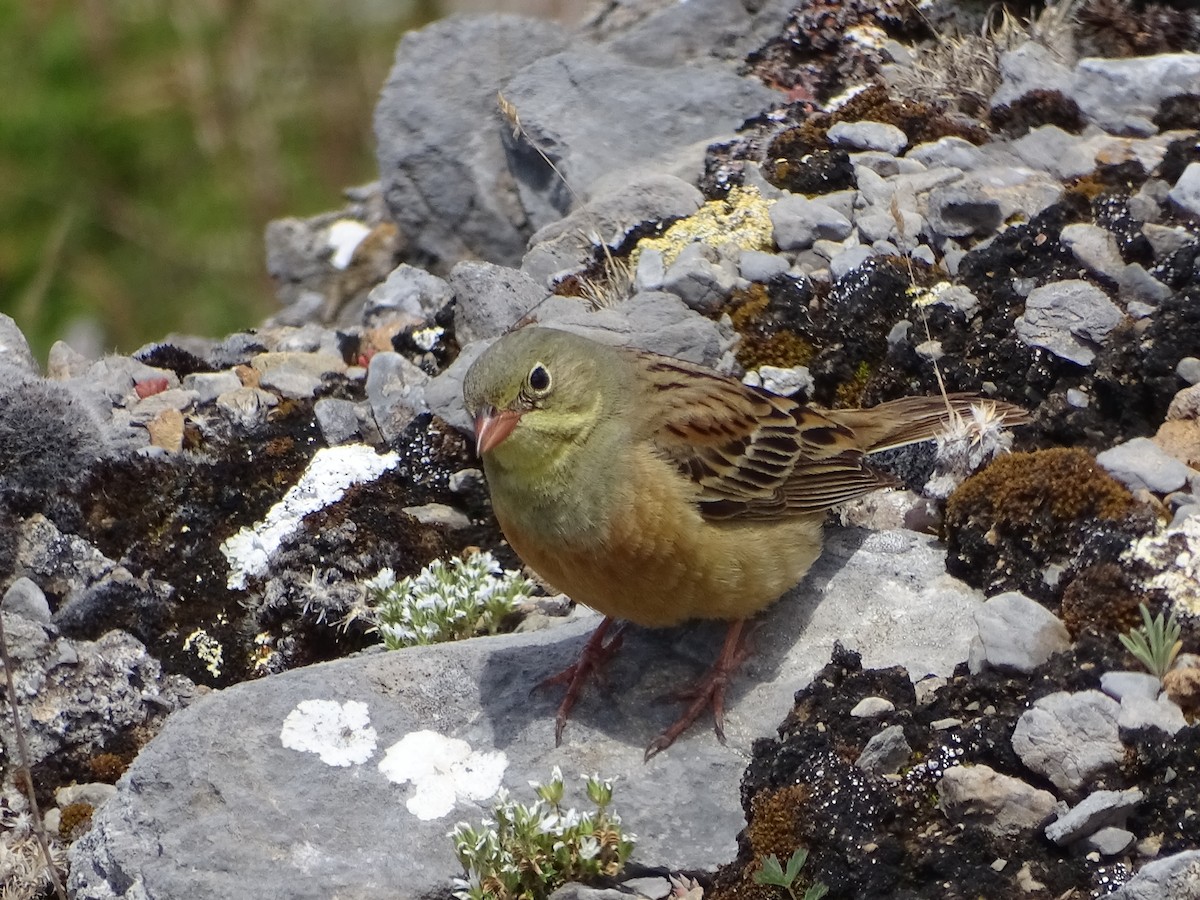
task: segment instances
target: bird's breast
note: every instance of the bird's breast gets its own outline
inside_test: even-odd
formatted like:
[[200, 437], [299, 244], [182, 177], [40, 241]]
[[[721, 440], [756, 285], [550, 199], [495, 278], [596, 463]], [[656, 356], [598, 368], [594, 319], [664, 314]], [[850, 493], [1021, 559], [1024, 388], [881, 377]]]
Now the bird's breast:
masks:
[[540, 505], [521, 506], [518, 498], [493, 495], [495, 511], [507, 539], [524, 561], [553, 587], [604, 614], [652, 627], [669, 626], [694, 618], [739, 619], [755, 614], [797, 583], [821, 552], [821, 516], [799, 516], [771, 522], [710, 522], [699, 515], [693, 484], [648, 449], [635, 453], [625, 477], [610, 485], [606, 504], [577, 503], [568, 492], [553, 509]]

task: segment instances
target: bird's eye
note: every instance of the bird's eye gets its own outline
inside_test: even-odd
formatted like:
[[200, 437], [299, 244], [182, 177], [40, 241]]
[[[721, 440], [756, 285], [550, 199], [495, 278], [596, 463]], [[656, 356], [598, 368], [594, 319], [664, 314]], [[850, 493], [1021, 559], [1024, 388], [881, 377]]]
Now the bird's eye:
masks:
[[528, 384], [531, 391], [535, 396], [542, 397], [549, 393], [551, 385], [551, 377], [549, 372], [545, 366], [539, 362], [534, 365], [531, 370], [528, 377]]

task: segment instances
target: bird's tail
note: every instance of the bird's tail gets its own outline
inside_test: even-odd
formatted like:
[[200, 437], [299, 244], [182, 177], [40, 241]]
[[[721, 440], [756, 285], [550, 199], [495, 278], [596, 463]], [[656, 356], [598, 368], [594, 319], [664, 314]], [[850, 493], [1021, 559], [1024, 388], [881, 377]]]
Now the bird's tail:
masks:
[[961, 428], [1011, 426], [1028, 423], [1031, 419], [1027, 411], [1007, 402], [990, 399], [977, 394], [960, 393], [943, 396], [902, 398], [868, 409], [850, 409], [830, 410], [825, 413], [829, 418], [853, 430], [860, 439], [859, 446], [868, 454], [933, 439]]

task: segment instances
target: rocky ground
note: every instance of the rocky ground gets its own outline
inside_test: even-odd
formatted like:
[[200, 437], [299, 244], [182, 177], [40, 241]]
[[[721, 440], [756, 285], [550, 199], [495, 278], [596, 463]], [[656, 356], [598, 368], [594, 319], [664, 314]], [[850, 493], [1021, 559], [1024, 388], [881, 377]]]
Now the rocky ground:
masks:
[[[612, 2], [577, 30], [510, 16], [448, 20], [404, 37], [376, 115], [381, 180], [348, 192], [345, 209], [269, 228], [266, 251], [282, 310], [257, 330], [213, 340], [175, 334], [130, 356], [88, 360], [59, 343], [42, 371], [12, 321], [0, 315], [0, 574], [3, 633], [25, 749], [6, 714], [0, 727], [0, 897], [52, 895], [19, 770], [26, 755], [55, 858], [74, 898], [309, 897], [447, 897], [460, 870], [446, 833], [456, 821], [483, 819], [501, 786], [520, 796], [554, 768], [619, 777], [614, 805], [638, 840], [629, 870], [607, 886], [623, 895], [664, 896], [681, 870], [698, 881], [677, 895], [776, 899], [787, 892], [754, 881], [766, 858], [810, 850], [797, 890], [819, 880], [834, 898], [1200, 897], [1200, 630], [1200, 21], [1185, 3], [1010, 4], [989, 14], [966, 3]], [[726, 746], [700, 726], [646, 765], [641, 749], [677, 712], [662, 696], [702, 671], [720, 642], [717, 627], [631, 633], [602, 690], [586, 695], [555, 749], [552, 693], [529, 690], [575, 655], [595, 617], [550, 597], [523, 606], [518, 633], [384, 653], [366, 582], [388, 566], [401, 577], [474, 547], [518, 568], [492, 520], [460, 403], [462, 374], [487, 341], [521, 321], [538, 321], [712, 365], [766, 388], [844, 407], [942, 390], [979, 392], [1026, 407], [1033, 421], [1007, 438], [980, 422], [960, 440], [883, 461], [910, 484], [834, 516], [825, 555], [804, 583], [767, 613], [731, 693]], [[1139, 603], [1178, 616], [1183, 652], [1163, 678], [1146, 673], [1117, 637], [1140, 624]]]

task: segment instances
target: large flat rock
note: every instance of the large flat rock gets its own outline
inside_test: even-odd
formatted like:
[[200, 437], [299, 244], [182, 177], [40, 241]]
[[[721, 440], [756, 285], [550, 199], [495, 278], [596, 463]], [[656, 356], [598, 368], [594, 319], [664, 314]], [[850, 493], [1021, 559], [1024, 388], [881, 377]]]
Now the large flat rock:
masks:
[[[591, 615], [545, 631], [364, 656], [311, 667], [212, 693], [174, 716], [123, 776], [116, 796], [98, 812], [94, 829], [72, 847], [71, 887], [77, 900], [121, 897], [166, 900], [219, 900], [247, 896], [294, 899], [444, 897], [458, 868], [447, 833], [458, 820], [477, 824], [489, 809], [490, 777], [521, 799], [532, 800], [528, 780], [546, 781], [553, 766], [561, 766], [576, 799], [582, 795], [579, 773], [619, 776], [613, 807], [639, 839], [635, 859], [648, 864], [709, 869], [733, 857], [743, 820], [738, 787], [754, 739], [771, 736], [791, 707], [793, 694], [826, 662], [835, 639], [861, 652], [866, 667], [906, 665], [914, 676], [951, 672], [976, 632], [971, 614], [983, 598], [944, 572], [944, 552], [934, 540], [914, 533], [831, 530], [825, 553], [803, 584], [769, 611], [754, 635], [755, 653], [732, 682], [726, 718], [727, 746], [719, 745], [707, 723], [698, 724], [667, 751], [643, 764], [643, 748], [679, 711], [663, 695], [689, 682], [714, 658], [724, 629], [711, 623], [660, 632], [632, 629], [609, 671], [609, 691], [594, 688], [580, 701], [559, 748], [554, 747], [555, 690], [530, 692], [535, 683], [571, 663], [596, 620]], [[280, 740], [285, 721], [301, 702], [314, 700], [362, 703], [375, 737], [353, 726], [340, 742], [343, 765], [330, 765], [315, 753], [291, 749]], [[388, 780], [378, 767], [387, 749], [426, 730], [425, 740], [460, 739], [476, 754], [441, 779], [399, 784]]]

